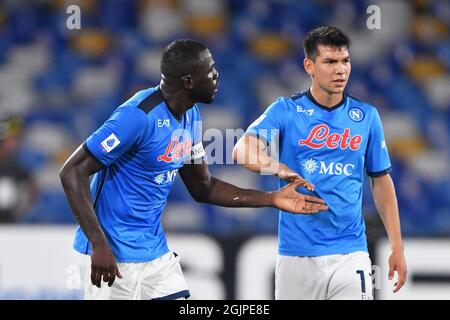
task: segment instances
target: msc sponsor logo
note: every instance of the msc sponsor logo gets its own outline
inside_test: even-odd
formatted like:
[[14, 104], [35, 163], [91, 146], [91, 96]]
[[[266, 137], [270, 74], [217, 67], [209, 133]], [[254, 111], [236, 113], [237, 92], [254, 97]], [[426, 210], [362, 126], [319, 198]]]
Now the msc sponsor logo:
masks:
[[335, 149], [339, 147], [340, 149], [344, 150], [348, 148], [354, 151], [358, 150], [361, 147], [362, 137], [361, 135], [356, 135], [352, 136], [349, 128], [345, 128], [342, 134], [340, 133], [330, 133], [330, 128], [325, 124], [321, 124], [315, 126], [311, 131], [306, 139], [300, 139], [298, 142], [299, 145], [304, 145], [309, 147], [313, 149], [320, 149], [322, 148]]
[[306, 159], [308, 160], [304, 161], [303, 166], [304, 170], [309, 174], [311, 174], [315, 172], [317, 170], [318, 166], [317, 162], [315, 160], [311, 159]]
[[167, 171], [159, 174], [154, 178], [155, 183], [156, 183], [159, 185], [171, 182], [174, 180], [177, 174], [178, 169], [174, 169], [174, 170]]
[[319, 170], [318, 174], [337, 175], [342, 175], [351, 176], [354, 171], [355, 165], [350, 163], [331, 162], [327, 163], [323, 161], [317, 161], [311, 158], [304, 161], [302, 165], [304, 169], [308, 174], [312, 174]]

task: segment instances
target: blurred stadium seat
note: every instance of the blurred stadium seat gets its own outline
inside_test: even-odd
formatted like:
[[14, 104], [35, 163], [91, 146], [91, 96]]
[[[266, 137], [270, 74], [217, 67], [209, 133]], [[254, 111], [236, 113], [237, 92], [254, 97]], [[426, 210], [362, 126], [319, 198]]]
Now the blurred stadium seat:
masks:
[[[383, 10], [382, 30], [368, 30], [365, 25], [367, 1], [318, 1], [172, 0], [70, 1], [81, 6], [82, 30], [68, 30], [65, 26], [67, 1], [1, 1], [0, 9], [0, 113], [23, 118], [23, 131], [16, 157], [18, 162], [31, 171], [40, 188], [40, 197], [21, 223], [74, 223], [57, 178], [57, 171], [65, 157], [108, 117], [110, 113], [136, 90], [155, 85], [159, 78], [159, 54], [164, 46], [176, 37], [190, 37], [204, 40], [211, 49], [221, 76], [220, 91], [213, 106], [203, 106], [204, 128], [246, 128], [266, 106], [280, 95], [288, 95], [306, 88], [308, 80], [301, 67], [303, 57], [301, 39], [310, 28], [324, 24], [333, 24], [350, 33], [354, 45], [352, 50], [353, 72], [348, 91], [377, 106], [382, 116], [393, 162], [393, 176], [396, 184], [404, 234], [408, 236], [426, 236], [449, 235], [450, 228], [450, 1], [382, 1], [389, 10]], [[165, 224], [170, 231], [198, 231], [216, 234], [243, 232], [276, 232], [278, 218], [274, 209], [258, 209], [254, 215], [241, 209], [232, 210], [194, 204], [178, 178], [170, 200]], [[225, 179], [243, 185], [268, 189], [276, 188], [276, 180], [233, 172], [234, 168], [213, 166], [212, 170]], [[363, 209], [368, 218], [373, 217], [375, 210], [367, 185]]]

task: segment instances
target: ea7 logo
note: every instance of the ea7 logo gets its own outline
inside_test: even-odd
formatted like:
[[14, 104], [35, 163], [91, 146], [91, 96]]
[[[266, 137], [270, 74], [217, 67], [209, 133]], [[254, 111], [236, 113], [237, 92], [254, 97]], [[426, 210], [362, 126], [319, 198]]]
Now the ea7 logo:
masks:
[[170, 127], [170, 119], [158, 119], [157, 122], [158, 127], [160, 128], [166, 126], [166, 127]]
[[314, 111], [314, 109], [303, 109], [303, 107], [299, 105], [297, 105], [297, 112], [304, 113], [309, 116], [312, 116]]

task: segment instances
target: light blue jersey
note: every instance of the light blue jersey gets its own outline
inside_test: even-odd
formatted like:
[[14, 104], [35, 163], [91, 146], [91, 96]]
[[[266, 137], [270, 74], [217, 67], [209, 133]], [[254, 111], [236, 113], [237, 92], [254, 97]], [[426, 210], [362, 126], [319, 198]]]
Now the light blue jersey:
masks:
[[[279, 217], [279, 254], [291, 256], [316, 256], [334, 254], [343, 254], [359, 251], [367, 251], [367, 244], [365, 232], [365, 225], [361, 211], [364, 174], [365, 170], [370, 176], [378, 176], [390, 172], [391, 166], [380, 117], [375, 108], [350, 96], [344, 95], [343, 101], [331, 109], [319, 105], [308, 91], [290, 98], [278, 98], [248, 129], [246, 134], [256, 135], [270, 143], [279, 139], [280, 161], [315, 185], [316, 190], [312, 193], [302, 188], [297, 191], [322, 198], [328, 206], [330, 210], [310, 215], [293, 214], [281, 211]], [[280, 180], [281, 187], [287, 184]]]
[[[204, 153], [201, 141], [201, 117], [197, 105], [184, 113], [182, 120], [173, 114], [165, 102], [158, 87], [141, 91], [116, 109], [109, 119], [85, 141], [84, 148], [104, 169], [95, 174], [91, 184], [91, 192], [97, 217], [118, 262], [141, 262], [153, 260], [168, 252], [166, 238], [160, 220], [166, 204], [168, 195], [178, 170], [187, 160], [202, 157]], [[91, 254], [91, 245], [79, 226], [75, 237], [74, 248], [81, 253]]]

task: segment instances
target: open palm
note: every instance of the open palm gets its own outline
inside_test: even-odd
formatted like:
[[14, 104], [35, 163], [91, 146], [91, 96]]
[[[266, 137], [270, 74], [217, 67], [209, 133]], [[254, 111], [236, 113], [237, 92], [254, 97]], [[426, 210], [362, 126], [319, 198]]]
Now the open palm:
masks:
[[278, 191], [274, 195], [274, 203], [276, 207], [284, 211], [300, 214], [308, 214], [317, 213], [320, 211], [324, 211], [328, 209], [323, 200], [319, 198], [312, 196], [305, 195], [297, 192], [296, 189], [304, 184], [304, 181], [300, 180], [295, 181], [290, 183]]

